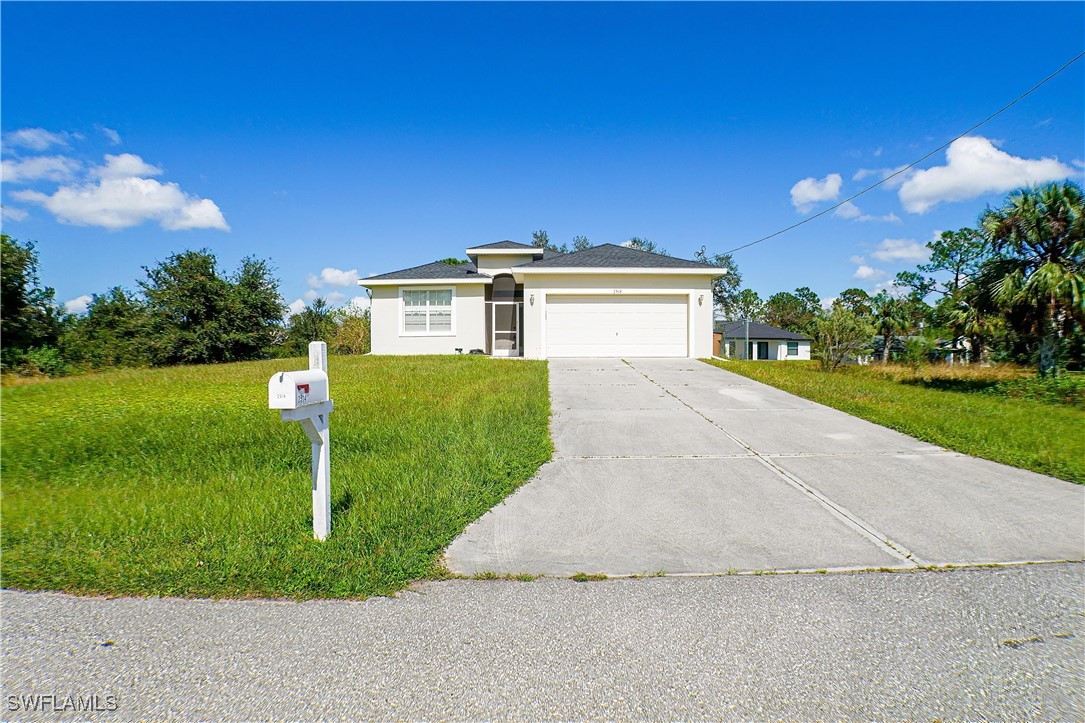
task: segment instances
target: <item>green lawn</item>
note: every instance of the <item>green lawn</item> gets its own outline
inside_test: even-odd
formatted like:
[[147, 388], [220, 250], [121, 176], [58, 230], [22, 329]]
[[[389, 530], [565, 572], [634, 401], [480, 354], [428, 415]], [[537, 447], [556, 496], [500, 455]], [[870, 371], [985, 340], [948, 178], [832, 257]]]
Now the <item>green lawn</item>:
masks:
[[2, 397], [2, 584], [7, 587], [110, 594], [212, 596], [358, 597], [392, 592], [415, 578], [438, 575], [437, 556], [464, 527], [531, 477], [553, 452], [548, 433], [549, 403], [545, 362], [465, 357], [331, 357], [331, 391], [337, 410], [331, 415], [333, 530], [326, 543], [311, 539], [310, 444], [297, 423], [284, 424], [267, 406], [266, 382], [274, 371], [307, 367], [304, 359], [118, 372], [3, 388]]
[[1024, 371], [1004, 368], [982, 369], [925, 367], [917, 369], [892, 364], [884, 370], [878, 363], [866, 367], [848, 366], [831, 373], [824, 371], [814, 362], [747, 362], [711, 360], [714, 365], [946, 448], [1085, 484], [1085, 410], [1079, 405], [1050, 403], [989, 393], [1014, 384]]

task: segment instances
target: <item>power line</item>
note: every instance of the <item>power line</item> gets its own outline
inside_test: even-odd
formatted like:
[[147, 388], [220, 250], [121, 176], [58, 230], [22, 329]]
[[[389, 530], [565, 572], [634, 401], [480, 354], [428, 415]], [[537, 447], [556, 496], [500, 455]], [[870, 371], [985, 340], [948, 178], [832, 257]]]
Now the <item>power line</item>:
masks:
[[1085, 55], [1084, 50], [1057, 70], [998, 110], [940, 146], [934, 149], [915, 161], [899, 169], [870, 186], [856, 193], [848, 198], [805, 219], [761, 238], [730, 250], [726, 254], [731, 254], [778, 236], [805, 224], [839, 208], [921, 163], [1001, 114], [1060, 74]]

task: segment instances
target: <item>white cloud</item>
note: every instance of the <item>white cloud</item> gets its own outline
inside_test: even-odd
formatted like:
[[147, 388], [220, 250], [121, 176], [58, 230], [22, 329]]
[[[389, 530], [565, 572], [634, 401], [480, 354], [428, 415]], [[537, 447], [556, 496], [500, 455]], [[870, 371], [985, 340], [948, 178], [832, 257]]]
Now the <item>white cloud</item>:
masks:
[[65, 146], [69, 145], [67, 140], [69, 133], [52, 133], [41, 128], [25, 128], [10, 132], [4, 135], [3, 139], [4, 145], [11, 147], [19, 147], [39, 152], [47, 149], [54, 145]]
[[306, 302], [299, 298], [292, 302], [287, 306], [287, 310], [284, 315], [284, 319], [287, 319], [291, 316], [302, 312], [306, 307]]
[[791, 189], [791, 201], [797, 210], [803, 213], [809, 212], [817, 202], [834, 200], [838, 197], [842, 184], [842, 178], [840, 174], [832, 173], [819, 180], [812, 177], [805, 178], [796, 183]]
[[839, 217], [862, 222], [881, 222], [900, 223], [901, 219], [893, 213], [880, 216], [865, 214], [852, 202], [847, 201], [834, 211], [834, 215]]
[[873, 280], [882, 278], [887, 274], [883, 270], [872, 267], [865, 263], [864, 257], [856, 256], [852, 256], [850, 261], [857, 264], [857, 268], [853, 274], [853, 278], [861, 280]]
[[64, 307], [67, 312], [75, 314], [82, 314], [86, 312], [90, 303], [94, 298], [90, 295], [82, 295], [64, 303]]
[[309, 275], [307, 281], [311, 288], [320, 288], [324, 286], [353, 287], [357, 285], [360, 278], [359, 273], [357, 269], [343, 270], [331, 267], [326, 267], [320, 272], [319, 276], [314, 274]]
[[78, 185], [62, 186], [50, 195], [34, 191], [18, 191], [11, 194], [13, 198], [40, 205], [52, 213], [58, 221], [68, 224], [98, 226], [113, 230], [131, 227], [153, 220], [166, 230], [209, 228], [229, 231], [229, 227], [218, 206], [212, 201], [185, 193], [175, 182], [164, 183], [141, 176], [161, 174], [161, 169], [146, 163], [139, 157], [132, 154], [106, 155], [104, 165], [93, 168], [89, 175], [99, 179]]
[[140, 178], [160, 175], [164, 173], [162, 169], [147, 163], [139, 156], [131, 153], [125, 153], [117, 155], [105, 154], [105, 165], [94, 167], [90, 172], [90, 176], [106, 179], [114, 179], [131, 177]]
[[906, 181], [909, 175], [905, 173], [898, 176], [893, 175], [907, 168], [907, 163], [896, 167], [876, 168], [872, 169], [866, 168], [861, 168], [853, 174], [852, 180], [859, 181], [871, 176], [875, 176], [880, 180], [890, 179], [884, 185], [885, 188], [894, 188], [898, 187]]
[[369, 307], [369, 299], [365, 295], [351, 298], [339, 291], [333, 291], [326, 294], [321, 294], [314, 290], [308, 290], [300, 297], [289, 304], [284, 319], [288, 319], [291, 315], [299, 313], [318, 298], [323, 298], [327, 303], [329, 307], [354, 307], [359, 312]]
[[366, 295], [360, 295], [352, 298], [345, 308], [347, 308], [358, 313], [362, 312], [371, 307], [371, 299]]
[[883, 262], [926, 262], [929, 257], [929, 249], [923, 244], [911, 239], [883, 239], [871, 254], [876, 259]]
[[59, 182], [71, 179], [80, 166], [79, 161], [63, 156], [38, 156], [20, 160], [16, 159], [5, 159], [0, 162], [0, 177], [5, 184], [26, 183], [41, 180]]
[[820, 299], [820, 307], [824, 310], [831, 310], [832, 306], [836, 301], [838, 297], [827, 297]]
[[862, 214], [861, 210], [856, 205], [849, 201], [847, 201], [834, 211], [834, 215], [842, 218], [853, 219], [859, 218]]
[[108, 127], [100, 126], [99, 129], [110, 141], [114, 145], [119, 145], [121, 142], [121, 137], [117, 131]]
[[885, 291], [891, 297], [901, 298], [907, 295], [910, 290], [909, 287], [899, 285], [895, 279], [889, 279], [878, 283], [867, 291], [872, 295], [876, 295]]
[[25, 220], [29, 216], [28, 212], [23, 209], [7, 206], [0, 206], [0, 220], [13, 222], [17, 222]]
[[947, 165], [916, 171], [901, 185], [899, 196], [904, 208], [911, 213], [925, 213], [939, 203], [974, 199], [986, 193], [1004, 192], [1025, 186], [1039, 184], [1062, 179], [1074, 175], [1074, 169], [1055, 158], [1027, 159], [1013, 156], [999, 149], [989, 139], [979, 136], [957, 139], [946, 150]]

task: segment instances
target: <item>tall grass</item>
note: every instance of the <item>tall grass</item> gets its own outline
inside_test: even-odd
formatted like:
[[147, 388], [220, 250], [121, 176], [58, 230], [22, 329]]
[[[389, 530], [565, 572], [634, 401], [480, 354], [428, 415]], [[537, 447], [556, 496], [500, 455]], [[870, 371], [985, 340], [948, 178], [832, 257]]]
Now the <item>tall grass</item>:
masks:
[[1011, 389], [1032, 386], [1035, 372], [1011, 365], [988, 367], [929, 365], [918, 366], [894, 365], [847, 366], [828, 373], [812, 362], [767, 362], [711, 361], [717, 366], [949, 449], [1085, 484], [1085, 412], [1072, 393], [1067, 401], [1047, 395], [1042, 399], [1023, 398]]
[[3, 389], [2, 498], [2, 574], [4, 586], [90, 593], [206, 596], [356, 597], [392, 592], [415, 578], [439, 573], [435, 563], [442, 549], [468, 524], [530, 477], [552, 452], [548, 431], [549, 406], [545, 363], [470, 357], [331, 357], [331, 387], [337, 410], [331, 415], [333, 530], [324, 544], [311, 539], [310, 443], [296, 424], [283, 424], [266, 403], [266, 382], [276, 370], [307, 367], [305, 359], [116, 372]]

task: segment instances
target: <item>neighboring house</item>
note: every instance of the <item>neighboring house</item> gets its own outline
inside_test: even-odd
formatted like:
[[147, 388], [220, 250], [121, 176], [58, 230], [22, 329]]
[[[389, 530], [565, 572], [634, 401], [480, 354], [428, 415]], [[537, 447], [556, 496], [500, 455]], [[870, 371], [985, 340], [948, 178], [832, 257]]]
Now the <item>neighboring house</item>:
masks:
[[741, 321], [725, 321], [715, 323], [714, 350], [716, 356], [756, 360], [811, 360], [811, 339], [807, 336], [757, 322], [749, 322]]
[[[893, 336], [890, 345], [890, 358], [894, 360], [906, 358], [910, 343], [916, 343], [920, 349], [925, 349], [925, 355], [928, 361], [943, 361], [950, 364], [967, 362], [971, 355], [971, 343], [965, 338], [960, 340], [960, 346], [955, 346], [953, 340], [931, 339], [922, 336], [911, 335], [903, 337]], [[876, 335], [873, 339], [871, 345], [871, 358], [875, 361], [880, 361], [883, 355], [885, 344], [883, 335]]]
[[470, 263], [458, 266], [437, 262], [363, 279], [358, 283], [372, 290], [372, 354], [433, 354], [474, 353], [532, 358], [573, 357], [707, 357], [712, 355], [713, 303], [711, 283], [725, 271], [718, 267], [609, 244], [563, 255], [516, 242], [503, 241], [466, 249]]

